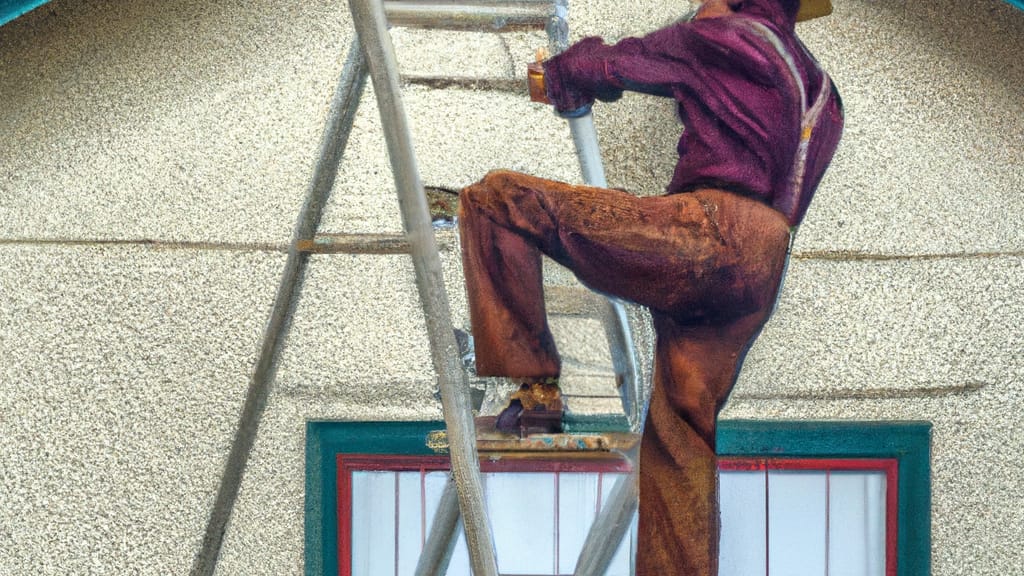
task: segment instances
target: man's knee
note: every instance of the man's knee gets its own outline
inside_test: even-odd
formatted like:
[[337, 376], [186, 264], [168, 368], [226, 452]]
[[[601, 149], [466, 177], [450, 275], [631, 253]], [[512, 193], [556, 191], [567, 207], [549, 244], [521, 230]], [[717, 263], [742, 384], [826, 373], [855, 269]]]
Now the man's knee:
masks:
[[463, 200], [468, 200], [471, 202], [476, 202], [480, 200], [482, 196], [486, 195], [497, 189], [501, 189], [511, 178], [512, 172], [505, 170], [492, 170], [485, 175], [482, 179], [464, 188], [460, 194]]
[[504, 190], [512, 186], [518, 185], [518, 181], [525, 175], [513, 171], [500, 169], [490, 171], [483, 177], [479, 183], [482, 187], [489, 191]]
[[684, 421], [702, 438], [713, 443], [717, 407], [715, 401], [703, 387], [685, 384], [670, 391], [666, 394], [669, 406], [674, 413]]
[[495, 201], [495, 195], [499, 194], [504, 191], [510, 190], [519, 185], [518, 180], [524, 176], [519, 173], [507, 170], [491, 170], [481, 180], [464, 188], [460, 193], [460, 217], [466, 213]]

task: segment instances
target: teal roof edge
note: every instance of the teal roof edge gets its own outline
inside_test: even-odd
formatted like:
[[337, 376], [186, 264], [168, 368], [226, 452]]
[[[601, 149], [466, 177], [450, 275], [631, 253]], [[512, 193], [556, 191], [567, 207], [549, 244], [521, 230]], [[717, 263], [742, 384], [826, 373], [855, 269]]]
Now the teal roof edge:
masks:
[[48, 2], [48, 0], [0, 0], [0, 26]]

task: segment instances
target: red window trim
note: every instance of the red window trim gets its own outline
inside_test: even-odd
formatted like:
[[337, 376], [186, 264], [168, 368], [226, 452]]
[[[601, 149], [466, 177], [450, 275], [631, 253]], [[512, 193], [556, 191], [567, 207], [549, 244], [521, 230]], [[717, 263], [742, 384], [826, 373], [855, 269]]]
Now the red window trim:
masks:
[[[759, 458], [721, 457], [718, 462], [720, 471], [759, 471], [776, 470], [799, 471], [882, 471], [886, 478], [886, 576], [897, 576], [898, 492], [898, 460], [894, 458], [862, 459], [812, 458]], [[431, 472], [449, 470], [449, 459], [441, 456], [352, 454], [337, 454], [337, 498], [339, 576], [351, 576], [352, 534], [351, 502], [352, 498], [352, 472], [359, 471]], [[538, 473], [587, 472], [623, 473], [632, 469], [628, 461], [617, 457], [595, 457], [556, 459], [549, 457], [504, 457], [496, 459], [481, 458], [481, 472], [534, 472]]]

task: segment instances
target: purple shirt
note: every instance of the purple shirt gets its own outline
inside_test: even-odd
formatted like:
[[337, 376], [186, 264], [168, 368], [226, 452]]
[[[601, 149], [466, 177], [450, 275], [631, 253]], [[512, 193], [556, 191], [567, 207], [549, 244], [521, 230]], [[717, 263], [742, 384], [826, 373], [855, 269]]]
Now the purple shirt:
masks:
[[704, 188], [719, 188], [759, 199], [783, 213], [791, 225], [798, 225], [838, 145], [843, 125], [842, 104], [833, 85], [821, 115], [813, 126], [802, 185], [792, 192], [790, 182], [801, 133], [801, 98], [790, 67], [773, 45], [740, 19], [749, 18], [765, 25], [779, 37], [789, 53], [806, 91], [807, 107], [812, 104], [822, 88], [824, 74], [794, 34], [795, 21], [773, 0], [746, 0], [738, 14], [679, 23], [640, 38], [628, 38], [610, 47], [597, 37], [586, 38], [544, 64], [548, 96], [559, 111], [573, 111], [596, 100], [617, 100], [625, 89], [675, 98], [684, 129], [678, 144], [679, 160], [666, 193], [679, 193]]

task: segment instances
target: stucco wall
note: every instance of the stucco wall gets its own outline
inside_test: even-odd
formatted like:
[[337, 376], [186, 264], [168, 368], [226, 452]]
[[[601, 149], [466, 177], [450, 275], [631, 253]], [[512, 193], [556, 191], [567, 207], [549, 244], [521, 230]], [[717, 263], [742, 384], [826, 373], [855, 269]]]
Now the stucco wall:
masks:
[[[88, 2], [58, 0], [0, 28], [0, 549], [0, 573], [186, 573], [198, 552], [313, 163], [327, 108], [353, 33], [346, 6], [339, 2]], [[1024, 378], [1023, 338], [1024, 229], [1020, 223], [1024, 174], [1024, 13], [999, 0], [838, 0], [833, 17], [801, 25], [799, 31], [842, 90], [848, 116], [845, 138], [802, 228], [779, 309], [750, 355], [725, 417], [934, 421], [933, 573], [1012, 575], [1024, 564], [1021, 527]], [[296, 574], [302, 570], [303, 436], [306, 419], [434, 419], [440, 416], [409, 262], [402, 256], [315, 256], [225, 539], [218, 574]], [[458, 188], [497, 166], [575, 181], [579, 176], [565, 124], [516, 93], [414, 86], [405, 93], [426, 184]], [[597, 108], [597, 119], [610, 185], [657, 194], [670, 175], [677, 129], [670, 104], [629, 95], [616, 105]], [[371, 90], [367, 90], [324, 222], [327, 231], [362, 233], [400, 229]], [[406, 72], [506, 79], [518, 74], [541, 36], [426, 36], [396, 31], [396, 44]], [[573, 2], [573, 34], [601, 34], [610, 40], [663, 25], [679, 7], [667, 0]], [[466, 324], [456, 250], [442, 253], [457, 325]]]

